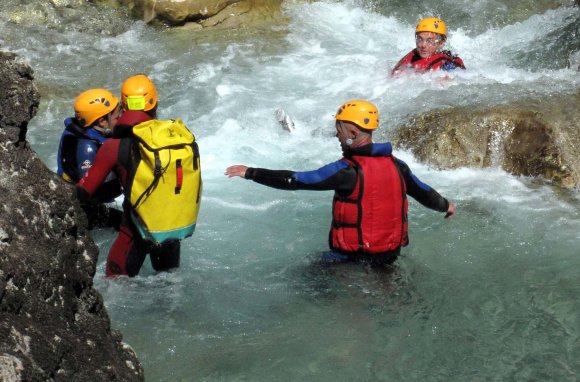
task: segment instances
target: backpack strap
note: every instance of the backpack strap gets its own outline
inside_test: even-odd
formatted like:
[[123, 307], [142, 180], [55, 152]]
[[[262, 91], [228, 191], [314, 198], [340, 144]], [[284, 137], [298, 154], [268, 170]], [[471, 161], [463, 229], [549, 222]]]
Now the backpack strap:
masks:
[[160, 159], [158, 151], [154, 151], [155, 167], [153, 171], [154, 178], [152, 182], [138, 198], [133, 206], [134, 209], [137, 209], [141, 202], [147, 199], [155, 189], [158, 185], [159, 181], [163, 176], [168, 167], [162, 168]]

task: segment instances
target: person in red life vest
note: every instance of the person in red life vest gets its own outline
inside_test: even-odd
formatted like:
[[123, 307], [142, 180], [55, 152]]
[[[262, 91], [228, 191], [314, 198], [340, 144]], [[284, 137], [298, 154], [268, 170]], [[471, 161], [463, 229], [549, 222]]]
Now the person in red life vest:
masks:
[[336, 114], [336, 135], [340, 142], [344, 156], [339, 160], [312, 171], [299, 172], [248, 167], [244, 165], [229, 166], [224, 173], [229, 177], [241, 177], [271, 187], [286, 190], [335, 190], [329, 241], [331, 252], [324, 254], [334, 261], [361, 261], [380, 265], [392, 263], [398, 257], [401, 247], [408, 245], [407, 194], [425, 206], [434, 210], [446, 213], [445, 218], [455, 214], [455, 205], [444, 198], [432, 188], [418, 179], [404, 162], [393, 157], [391, 143], [373, 143], [372, 134], [379, 126], [379, 117], [377, 107], [368, 101], [353, 100], [341, 105]]
[[[100, 148], [111, 136], [113, 129], [121, 115], [121, 108], [117, 97], [105, 89], [97, 88], [84, 91], [74, 101], [75, 116], [66, 118], [64, 122], [65, 127], [59, 145], [57, 159], [57, 174], [67, 182], [76, 183], [83, 177], [93, 164], [97, 153]], [[122, 192], [120, 183], [114, 173], [110, 173], [91, 199], [80, 205], [87, 215], [89, 230], [98, 227], [111, 227], [118, 230], [121, 222], [121, 211], [105, 204], [114, 201]]]
[[463, 60], [449, 51], [443, 49], [447, 36], [446, 27], [445, 23], [439, 18], [425, 18], [418, 23], [415, 34], [416, 44], [416, 48], [403, 57], [395, 66], [391, 71], [391, 75], [395, 76], [405, 71], [424, 72], [438, 70], [450, 71], [458, 68], [465, 69]]
[[[98, 152], [93, 166], [76, 185], [77, 195], [81, 200], [89, 199], [102, 183], [108, 173], [112, 170], [116, 172], [123, 188], [127, 187], [129, 174], [128, 169], [129, 165], [128, 160], [122, 153], [123, 147], [130, 144], [132, 128], [136, 125], [156, 118], [158, 97], [156, 89], [152, 81], [146, 75], [137, 75], [129, 78], [123, 83], [121, 91], [121, 105], [125, 111], [115, 127], [113, 134], [113, 138], [106, 141]], [[142, 238], [130, 215], [126, 196], [123, 205], [123, 217], [118, 235], [109, 252], [106, 265], [106, 276], [110, 277], [122, 275], [133, 277], [138, 274], [148, 252], [153, 268], [158, 271], [166, 271], [179, 266], [180, 254], [180, 244], [179, 240], [165, 242], [161, 245], [156, 245]]]

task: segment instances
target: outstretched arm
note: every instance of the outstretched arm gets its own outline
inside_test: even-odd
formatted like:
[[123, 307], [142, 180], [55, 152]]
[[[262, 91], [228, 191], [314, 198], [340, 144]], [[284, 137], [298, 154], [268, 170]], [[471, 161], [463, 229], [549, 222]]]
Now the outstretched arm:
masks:
[[435, 190], [428, 185], [420, 181], [411, 171], [406, 163], [396, 158], [396, 163], [404, 179], [407, 189], [407, 194], [409, 195], [426, 207], [437, 211], [446, 213], [445, 218], [451, 217], [455, 212], [455, 205], [443, 197]]
[[293, 179], [294, 171], [282, 170], [273, 170], [258, 168], [253, 168], [243, 165], [233, 165], [226, 169], [225, 174], [229, 177], [242, 177], [273, 188], [288, 190], [295, 190], [296, 188]]
[[248, 167], [243, 165], [234, 165], [227, 168], [226, 167], [225, 174], [229, 177], [240, 177], [245, 178], [246, 170], [247, 172]]
[[346, 195], [353, 191], [356, 181], [356, 172], [347, 162], [340, 160], [312, 171], [297, 172], [286, 170], [273, 170], [261, 168], [254, 168], [243, 165], [236, 165], [228, 167], [224, 174], [231, 177], [239, 176], [270, 187], [287, 190], [314, 190], [318, 191], [327, 190], [334, 190], [342, 195]]
[[455, 214], [456, 207], [455, 209], [455, 204], [451, 202], [449, 202], [449, 205], [445, 216], [443, 217], [447, 219]]

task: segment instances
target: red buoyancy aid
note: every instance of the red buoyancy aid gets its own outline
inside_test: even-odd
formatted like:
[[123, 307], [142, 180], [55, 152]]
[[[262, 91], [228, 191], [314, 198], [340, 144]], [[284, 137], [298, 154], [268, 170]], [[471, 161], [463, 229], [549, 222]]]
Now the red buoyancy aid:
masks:
[[406, 197], [406, 187], [403, 179], [392, 157], [376, 157], [355, 156], [345, 159], [354, 166], [357, 172], [357, 183], [352, 193], [346, 197], [335, 196], [333, 202], [333, 220], [330, 233], [330, 244], [332, 249], [348, 252], [355, 252], [367, 254], [378, 254], [393, 250], [408, 244], [408, 232], [407, 219], [408, 201]]
[[427, 58], [420, 58], [413, 61], [413, 58], [418, 55], [414, 49], [401, 59], [396, 65], [391, 72], [391, 75], [396, 75], [408, 68], [412, 68], [418, 72], [424, 72], [441, 68], [446, 62], [451, 62], [456, 66], [462, 69], [466, 69], [461, 58], [454, 56], [448, 51], [444, 51]]

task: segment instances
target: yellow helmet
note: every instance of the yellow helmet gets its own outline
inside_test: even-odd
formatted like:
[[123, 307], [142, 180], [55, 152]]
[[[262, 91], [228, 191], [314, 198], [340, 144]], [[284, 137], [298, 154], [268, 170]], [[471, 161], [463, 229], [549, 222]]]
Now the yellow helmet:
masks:
[[419, 22], [416, 28], [416, 33], [427, 32], [431, 32], [446, 36], [446, 25], [441, 19], [433, 17], [425, 18], [420, 21]]
[[345, 103], [341, 106], [339, 108], [336, 115], [336, 120], [350, 122], [356, 124], [358, 127], [369, 130], [376, 130], [379, 126], [379, 116], [377, 107], [373, 104], [367, 101], [359, 100], [352, 100]]
[[125, 110], [139, 110], [148, 111], [152, 109], [157, 105], [158, 99], [158, 95], [155, 87], [152, 81], [145, 74], [139, 74], [134, 76], [127, 78], [122, 85], [121, 92], [122, 105]]
[[75, 99], [74, 103], [75, 117], [83, 127], [89, 127], [98, 119], [105, 116], [113, 111], [118, 105], [118, 98], [106, 89], [98, 88], [94, 89], [90, 89], [82, 93]]

